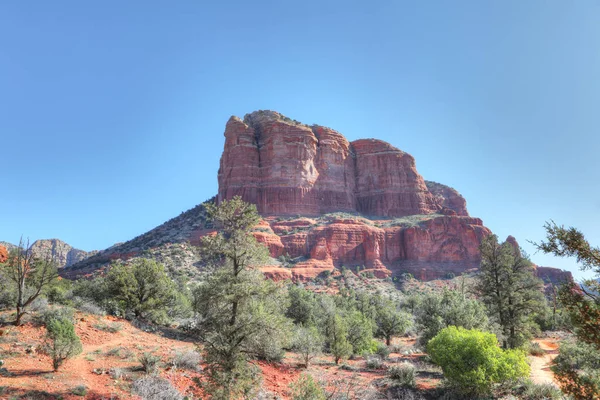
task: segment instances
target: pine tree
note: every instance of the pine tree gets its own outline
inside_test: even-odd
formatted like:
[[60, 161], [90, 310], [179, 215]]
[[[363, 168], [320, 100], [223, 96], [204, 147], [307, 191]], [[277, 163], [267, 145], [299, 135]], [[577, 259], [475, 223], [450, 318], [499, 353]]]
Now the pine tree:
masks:
[[249, 396], [257, 386], [258, 376], [256, 369], [249, 361], [250, 357], [258, 355], [261, 350], [256, 348], [260, 343], [271, 342], [283, 332], [288, 321], [283, 314], [287, 300], [280, 286], [266, 279], [256, 268], [267, 260], [268, 254], [266, 247], [258, 243], [251, 232], [260, 219], [255, 206], [244, 202], [237, 196], [218, 205], [207, 205], [208, 215], [219, 230], [216, 234], [203, 237], [201, 245], [202, 253], [210, 273], [207, 279], [196, 288], [194, 293], [196, 312], [198, 316], [198, 332], [204, 345], [206, 356], [208, 384], [206, 388], [216, 399], [231, 399]]
[[502, 340], [504, 348], [516, 348], [522, 345], [530, 335], [532, 315], [543, 307], [544, 300], [542, 290], [543, 285], [542, 281], [535, 277], [533, 264], [516, 248], [509, 241], [499, 244], [497, 236], [491, 235], [482, 241], [480, 248], [482, 259], [479, 274], [477, 278], [477, 289], [492, 318], [501, 326], [503, 336]]

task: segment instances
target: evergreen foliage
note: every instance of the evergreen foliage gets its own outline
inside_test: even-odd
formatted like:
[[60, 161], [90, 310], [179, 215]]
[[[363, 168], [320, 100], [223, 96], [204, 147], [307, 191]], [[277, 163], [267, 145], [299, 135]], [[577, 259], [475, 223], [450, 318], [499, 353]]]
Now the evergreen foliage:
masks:
[[266, 247], [258, 243], [251, 232], [259, 220], [256, 206], [243, 202], [239, 196], [218, 205], [207, 205], [207, 211], [210, 218], [220, 231], [216, 235], [203, 237], [201, 245], [204, 259], [212, 273], [194, 291], [194, 295], [198, 324], [198, 332], [204, 344], [208, 383], [205, 387], [215, 399], [230, 399], [248, 396], [255, 391], [259, 378], [257, 368], [249, 362], [249, 357], [258, 356], [257, 343], [275, 342], [289, 322], [283, 313], [287, 304], [286, 294], [279, 285], [266, 279], [255, 267], [266, 261], [268, 255]]
[[486, 330], [489, 324], [484, 304], [474, 299], [470, 299], [460, 292], [446, 289], [441, 293], [428, 293], [412, 300], [419, 307], [415, 307], [415, 321], [420, 333], [420, 342], [425, 345], [444, 328], [451, 326], [462, 327], [468, 329], [475, 329]]
[[490, 235], [482, 240], [480, 248], [482, 260], [479, 273], [477, 277], [477, 289], [482, 300], [485, 304], [494, 322], [498, 323], [502, 331], [502, 343], [504, 348], [516, 348], [524, 345], [531, 336], [531, 332], [535, 325], [532, 320], [536, 313], [543, 308], [544, 300], [542, 291], [543, 285], [542, 281], [535, 277], [533, 264], [517, 249], [510, 242], [499, 243], [496, 235]]
[[73, 323], [69, 318], [53, 318], [48, 321], [46, 326], [47, 332], [44, 348], [45, 352], [51, 357], [54, 371], [57, 371], [66, 359], [76, 356], [82, 352], [82, 346], [80, 340], [75, 331]]
[[173, 305], [175, 296], [175, 285], [167, 274], [163, 265], [152, 259], [136, 259], [128, 265], [120, 263], [113, 265], [108, 274], [105, 281], [108, 295], [119, 303], [120, 307], [126, 312], [131, 312], [138, 318], [149, 318], [158, 322], [166, 320], [166, 310]]

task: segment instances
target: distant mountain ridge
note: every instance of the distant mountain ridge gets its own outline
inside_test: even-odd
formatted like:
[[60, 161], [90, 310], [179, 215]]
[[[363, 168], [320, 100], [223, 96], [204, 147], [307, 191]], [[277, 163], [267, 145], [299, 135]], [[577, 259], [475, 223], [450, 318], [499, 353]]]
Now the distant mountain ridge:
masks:
[[[97, 251], [86, 252], [86, 251], [75, 248], [61, 240], [57, 239], [40, 239], [42, 240], [37, 240], [30, 245], [31, 250], [36, 257], [53, 259], [56, 261], [58, 268], [67, 268], [97, 253]], [[8, 242], [0, 241], [0, 245], [4, 247], [9, 251], [10, 251], [18, 246]]]

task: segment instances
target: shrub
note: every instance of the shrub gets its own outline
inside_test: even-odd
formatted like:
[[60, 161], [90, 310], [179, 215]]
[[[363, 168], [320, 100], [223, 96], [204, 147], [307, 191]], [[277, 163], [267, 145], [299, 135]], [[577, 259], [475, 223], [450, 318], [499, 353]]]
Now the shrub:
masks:
[[37, 297], [30, 305], [30, 311], [39, 313], [43, 313], [44, 312], [48, 309], [49, 305], [48, 300], [44, 297]]
[[126, 373], [124, 369], [116, 367], [113, 367], [109, 369], [109, 374], [112, 379], [118, 380], [122, 378], [126, 379], [128, 378]]
[[515, 380], [529, 375], [529, 369], [524, 352], [520, 350], [503, 350], [499, 347], [497, 338], [494, 334], [482, 332], [474, 329], [469, 330], [452, 326], [440, 331], [429, 343], [427, 348], [433, 362], [441, 367], [448, 382], [460, 392], [472, 394], [482, 394], [489, 393], [495, 383], [501, 383]]
[[142, 364], [142, 369], [148, 374], [156, 374], [159, 368], [159, 364], [161, 360], [159, 356], [153, 354], [148, 352], [145, 352], [138, 357], [138, 361]]
[[86, 396], [87, 392], [87, 387], [84, 385], [79, 385], [72, 389], [71, 388], [71, 392], [73, 395], [80, 396]]
[[47, 326], [49, 322], [55, 319], [63, 320], [67, 320], [73, 323], [74, 321], [74, 310], [69, 307], [49, 307], [41, 313], [38, 317], [38, 322], [39, 322]]
[[368, 356], [366, 360], [366, 366], [368, 369], [372, 369], [376, 370], [381, 369], [384, 367], [384, 363], [381, 357], [377, 356]]
[[176, 368], [185, 369], [193, 371], [197, 371], [200, 369], [200, 365], [202, 358], [200, 354], [197, 351], [189, 350], [188, 351], [176, 353], [172, 361], [172, 365]]
[[97, 304], [91, 301], [87, 301], [82, 299], [78, 299], [75, 303], [76, 308], [80, 310], [82, 312], [86, 314], [89, 314], [102, 316], [106, 314], [106, 313], [102, 307], [101, 307]]
[[590, 344], [578, 341], [565, 341], [561, 343], [558, 356], [554, 359], [554, 364], [551, 368], [555, 375], [556, 380], [564, 393], [571, 395], [574, 399], [581, 400], [596, 398], [600, 398], [600, 354], [594, 346]]
[[308, 368], [311, 360], [319, 354], [321, 353], [324, 343], [324, 339], [316, 327], [311, 327], [309, 328], [299, 327], [294, 338], [294, 342], [293, 347], [301, 356], [306, 368]]
[[159, 377], [151, 376], [145, 376], [133, 382], [132, 387], [133, 393], [141, 397], [145, 400], [182, 400], [183, 398], [181, 394], [176, 389], [168, 380]]
[[112, 322], [114, 323], [101, 322], [100, 323], [94, 324], [93, 327], [98, 330], [106, 332], [114, 333], [118, 332], [122, 329], [122, 325], [120, 323]]
[[327, 398], [324, 390], [320, 384], [309, 374], [301, 374], [297, 381], [293, 382], [290, 386], [293, 400], [324, 400]]
[[528, 380], [525, 384], [525, 389], [520, 398], [524, 400], [559, 400], [563, 398], [562, 392], [552, 384], [536, 384]]
[[61, 364], [67, 359], [81, 353], [82, 349], [82, 346], [79, 338], [75, 332], [73, 323], [70, 319], [58, 318], [56, 319], [52, 319], [46, 324], [47, 331], [46, 340], [44, 346], [45, 352], [52, 358], [54, 371], [57, 371]]
[[533, 356], [544, 356], [546, 353], [541, 347], [539, 343], [535, 342], [531, 342], [528, 349], [529, 350], [529, 354]]
[[416, 324], [420, 333], [419, 344], [426, 345], [441, 330], [449, 326], [453, 326], [462, 327], [468, 329], [485, 329], [488, 325], [488, 318], [484, 304], [477, 300], [465, 298], [459, 291], [444, 290], [444, 293], [431, 293], [424, 295], [419, 299], [411, 299], [411, 301], [416, 307], [414, 311]]
[[416, 387], [416, 370], [415, 366], [407, 362], [404, 362], [397, 365], [393, 365], [388, 367], [387, 371], [387, 375], [390, 380], [397, 386], [412, 388]]
[[126, 359], [131, 358], [135, 355], [132, 351], [127, 348], [120, 346], [111, 349], [106, 352], [106, 356], [119, 357], [117, 358]]
[[384, 344], [380, 342], [377, 342], [375, 353], [376, 354], [383, 360], [385, 360], [389, 357], [390, 351], [389, 347]]

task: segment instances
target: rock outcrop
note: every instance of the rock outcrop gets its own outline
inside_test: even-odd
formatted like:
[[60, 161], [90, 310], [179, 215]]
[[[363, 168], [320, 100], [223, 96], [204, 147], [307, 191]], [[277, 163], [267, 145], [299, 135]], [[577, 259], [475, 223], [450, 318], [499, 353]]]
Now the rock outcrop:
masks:
[[0, 245], [0, 264], [6, 262], [8, 257], [8, 253], [6, 247]]
[[87, 258], [91, 255], [95, 254], [95, 252], [88, 252], [74, 248], [68, 244], [58, 239], [47, 239], [43, 240], [37, 240], [31, 245], [31, 249], [35, 257], [51, 259], [55, 261], [59, 268], [69, 267], [74, 264]]
[[[44, 239], [35, 241], [30, 247], [31, 251], [35, 257], [45, 259], [54, 260], [59, 269], [72, 266], [74, 264], [86, 259], [90, 256], [95, 254], [95, 251], [89, 252], [77, 249], [62, 241], [57, 239]], [[0, 247], [10, 250], [19, 247], [7, 242], [0, 242]]]
[[431, 214], [446, 208], [454, 210], [457, 215], [468, 215], [464, 199], [454, 190], [445, 186], [432, 194], [422, 177], [417, 173], [414, 157], [385, 142], [374, 139], [362, 139], [351, 143], [341, 134], [329, 128], [318, 126], [308, 126], [292, 120], [274, 111], [258, 111], [247, 115], [242, 120], [236, 117], [231, 117], [225, 128], [225, 144], [218, 175], [219, 185], [218, 202], [239, 195], [246, 201], [256, 203], [261, 215], [303, 215], [314, 216], [336, 211], [357, 212], [367, 215], [393, 217], [420, 214]]

